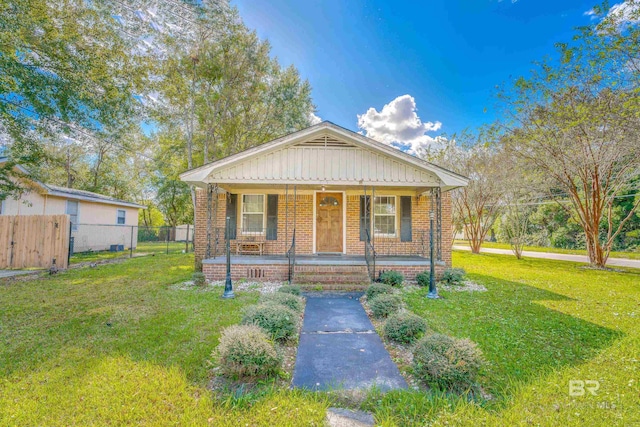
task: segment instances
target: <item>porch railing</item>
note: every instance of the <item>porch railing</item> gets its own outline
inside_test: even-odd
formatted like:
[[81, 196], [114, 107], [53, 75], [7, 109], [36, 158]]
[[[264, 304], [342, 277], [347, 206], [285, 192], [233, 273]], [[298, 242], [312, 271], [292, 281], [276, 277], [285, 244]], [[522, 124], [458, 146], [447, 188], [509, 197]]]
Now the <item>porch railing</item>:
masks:
[[288, 264], [288, 278], [289, 284], [292, 284], [294, 279], [295, 271], [296, 246], [296, 233], [295, 228], [293, 231], [292, 242], [290, 247], [287, 252]]
[[364, 243], [364, 247], [365, 259], [367, 267], [368, 272], [371, 282], [375, 281], [375, 275], [376, 267], [375, 269], [376, 256], [376, 252], [371, 242], [369, 231], [365, 229], [366, 237]]
[[[235, 255], [288, 255], [294, 242], [290, 229], [288, 237], [282, 231], [269, 228], [232, 228], [227, 232], [224, 227], [212, 228], [210, 253], [213, 258], [225, 255], [225, 243], [229, 237], [231, 253]], [[414, 229], [412, 232], [411, 241], [401, 241], [401, 237], [388, 237], [377, 234], [374, 236], [366, 229], [366, 239], [364, 247], [364, 255], [371, 264], [372, 270], [376, 258], [391, 256], [418, 256], [429, 259], [430, 253], [430, 234], [428, 229]], [[441, 260], [441, 253], [436, 249], [436, 260]], [[439, 247], [437, 233], [435, 233], [435, 248]], [[350, 253], [346, 255], [362, 255], [362, 251], [358, 254]]]

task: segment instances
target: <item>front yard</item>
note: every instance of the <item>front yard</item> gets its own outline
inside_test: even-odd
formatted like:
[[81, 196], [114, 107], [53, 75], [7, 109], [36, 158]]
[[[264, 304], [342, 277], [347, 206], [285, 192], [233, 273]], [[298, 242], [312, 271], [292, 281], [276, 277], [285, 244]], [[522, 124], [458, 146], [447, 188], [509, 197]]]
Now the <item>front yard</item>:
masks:
[[[221, 292], [183, 291], [171, 285], [191, 278], [193, 259], [191, 254], [161, 254], [128, 260], [121, 263], [73, 270], [51, 277], [0, 284], [0, 425], [322, 425], [327, 406], [338, 404], [335, 396], [263, 387], [259, 391], [215, 400], [207, 387], [211, 374], [207, 361], [223, 327], [239, 322], [241, 308], [258, 300], [258, 292], [238, 292], [235, 301], [220, 300]], [[565, 261], [519, 260], [509, 256], [454, 253], [454, 265], [466, 268], [472, 279], [488, 288], [488, 292], [442, 293], [446, 298], [438, 301], [425, 300], [423, 290], [404, 296], [410, 309], [425, 318], [432, 329], [478, 342], [488, 362], [480, 383], [494, 398], [473, 404], [458, 398], [407, 391], [393, 392], [383, 396], [373, 392], [358, 405], [373, 412], [382, 425], [422, 425], [429, 422], [453, 425], [552, 425], [632, 425], [640, 422], [640, 329], [640, 271], [595, 271]], [[570, 396], [569, 380], [600, 382], [596, 395]]]

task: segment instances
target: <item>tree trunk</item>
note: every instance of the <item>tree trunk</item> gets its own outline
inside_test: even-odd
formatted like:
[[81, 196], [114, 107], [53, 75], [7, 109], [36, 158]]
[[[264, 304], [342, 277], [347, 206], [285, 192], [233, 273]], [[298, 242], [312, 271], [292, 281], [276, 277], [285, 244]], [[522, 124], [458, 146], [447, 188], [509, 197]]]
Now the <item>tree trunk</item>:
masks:
[[587, 246], [587, 252], [589, 259], [590, 265], [597, 268], [605, 268], [608, 257], [610, 251], [603, 247], [599, 239], [599, 231], [597, 228], [594, 233], [592, 230], [586, 230], [585, 234]]

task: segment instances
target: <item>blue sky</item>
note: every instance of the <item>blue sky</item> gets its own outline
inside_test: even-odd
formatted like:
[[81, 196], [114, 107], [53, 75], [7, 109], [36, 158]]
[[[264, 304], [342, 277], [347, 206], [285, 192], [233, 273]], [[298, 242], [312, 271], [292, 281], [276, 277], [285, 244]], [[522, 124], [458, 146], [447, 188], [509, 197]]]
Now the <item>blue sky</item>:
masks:
[[[492, 96], [496, 86], [512, 78], [527, 74], [534, 61], [553, 54], [555, 42], [569, 42], [576, 26], [589, 24], [591, 17], [584, 14], [598, 2], [593, 0], [487, 0], [451, 1], [325, 0], [232, 0], [247, 25], [272, 43], [272, 52], [283, 65], [294, 64], [311, 83], [318, 116], [353, 130], [360, 130], [357, 117], [374, 108], [364, 119], [367, 133], [384, 139], [394, 126], [392, 122], [415, 106], [421, 122], [407, 138], [416, 138], [415, 132], [432, 137], [443, 133], [452, 134], [493, 120], [495, 102]], [[392, 103], [397, 97], [408, 94], [412, 97], [401, 99], [403, 105]]]

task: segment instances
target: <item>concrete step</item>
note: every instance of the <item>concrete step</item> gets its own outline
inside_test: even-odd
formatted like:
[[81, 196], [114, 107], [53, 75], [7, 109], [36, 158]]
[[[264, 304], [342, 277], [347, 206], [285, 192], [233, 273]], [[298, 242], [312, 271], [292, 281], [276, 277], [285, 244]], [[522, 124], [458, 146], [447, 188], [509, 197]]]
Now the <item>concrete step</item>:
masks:
[[367, 266], [340, 265], [326, 265], [321, 266], [315, 265], [295, 265], [295, 272], [304, 273], [302, 272], [323, 273], [338, 273], [343, 274], [358, 273], [367, 274]]
[[369, 276], [331, 276], [318, 274], [316, 275], [294, 275], [293, 278], [294, 282], [298, 283], [347, 283], [345, 284], [354, 283], [369, 283]]

